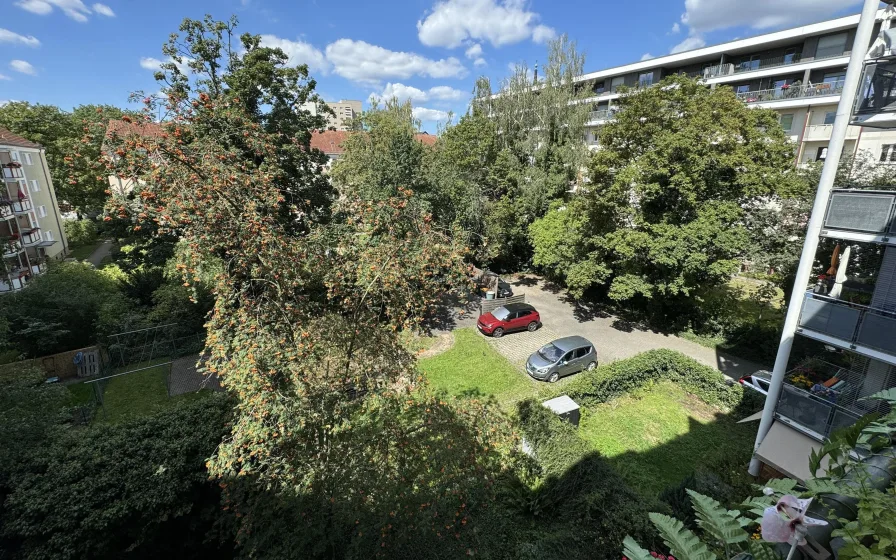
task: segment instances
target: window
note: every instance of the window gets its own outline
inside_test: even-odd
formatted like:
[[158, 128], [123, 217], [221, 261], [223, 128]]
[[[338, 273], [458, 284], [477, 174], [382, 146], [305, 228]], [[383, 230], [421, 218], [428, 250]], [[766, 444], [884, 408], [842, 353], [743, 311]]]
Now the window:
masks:
[[835, 88], [842, 87], [843, 83], [845, 79], [845, 71], [833, 73], [826, 73], [823, 78], [822, 82], [826, 84], [830, 84], [830, 88]]
[[880, 162], [889, 163], [896, 163], [896, 144], [883, 144], [881, 148]]
[[625, 80], [624, 76], [620, 76], [618, 77], [612, 78], [611, 85], [611, 90], [612, 92], [616, 92], [619, 86], [623, 86], [625, 82]]
[[19, 152], [15, 151], [13, 151], [9, 153], [12, 160], [12, 161], [16, 162], [20, 162], [20, 159]]
[[750, 91], [750, 87], [747, 83], [747, 85], [738, 85], [736, 88], [736, 93], [747, 93]]
[[31, 156], [28, 152], [23, 154], [24, 158], [24, 161], [26, 165], [33, 165]]
[[783, 59], [783, 64], [791, 64], [799, 61], [800, 56], [796, 48], [791, 48], [786, 50]]
[[816, 54], [816, 58], [823, 58], [843, 55], [846, 50], [847, 42], [847, 33], [840, 33], [832, 35], [824, 36], [819, 38]]
[[819, 147], [817, 151], [816, 160], [817, 161], [821, 161], [822, 163], [826, 159], [828, 151], [828, 147]]
[[653, 71], [648, 73], [643, 73], [639, 75], [639, 87], [647, 87], [653, 84]]
[[52, 231], [48, 230], [46, 231], [45, 232], [45, 237], [46, 241], [54, 241], [53, 235]]
[[605, 82], [603, 81], [599, 81], [601, 82], [596, 82], [593, 87], [594, 94], [595, 93], [603, 93], [605, 90]]
[[562, 361], [568, 362], [574, 359], [576, 351], [574, 350], [573, 350], [564, 355]]
[[31, 180], [31, 192], [36, 192], [40, 191], [40, 189], [39, 184], [37, 180]]
[[781, 114], [780, 117], [780, 122], [783, 130], [787, 132], [791, 131], [793, 123], [794, 114]]
[[827, 125], [831, 125], [835, 123], [834, 122], [836, 117], [836, 112], [826, 112], [825, 115], [823, 124]]
[[47, 212], [46, 207], [45, 205], [42, 205], [38, 207], [38, 211], [39, 217], [44, 218], [47, 216]]
[[746, 60], [745, 60], [739, 64], [741, 71], [751, 70], [755, 70], [759, 68], [761, 63], [760, 60], [760, 55], [752, 55]]
[[583, 347], [585, 348], [580, 348], [575, 351], [575, 356], [574, 356], [576, 359], [586, 357], [590, 351], [590, 347]]

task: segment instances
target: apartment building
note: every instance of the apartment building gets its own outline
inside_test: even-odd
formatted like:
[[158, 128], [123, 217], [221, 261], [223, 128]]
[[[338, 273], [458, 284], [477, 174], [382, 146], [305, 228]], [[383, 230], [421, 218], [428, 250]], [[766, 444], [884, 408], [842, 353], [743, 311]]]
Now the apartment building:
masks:
[[3, 184], [0, 190], [0, 248], [2, 255], [0, 270], [0, 293], [15, 291], [24, 287], [31, 278], [45, 272], [47, 260], [62, 258], [68, 249], [58, 203], [47, 163], [44, 149], [39, 145], [0, 127], [0, 169], [2, 173]]
[[[599, 145], [600, 129], [612, 116], [621, 85], [631, 88], [648, 87], [670, 75], [681, 74], [699, 78], [710, 87], [728, 86], [734, 89], [737, 96], [750, 106], [772, 109], [779, 114], [780, 122], [794, 143], [796, 165], [824, 160], [859, 18], [854, 15], [738, 40], [585, 74], [577, 81], [594, 93], [587, 101], [592, 104], [593, 110], [586, 125], [585, 141], [595, 150]], [[850, 126], [844, 156], [865, 149], [882, 161], [896, 161], [896, 132], [866, 126]], [[873, 35], [878, 34], [879, 22]]]
[[[338, 131], [347, 131], [351, 130], [351, 124], [352, 120], [360, 116], [362, 111], [362, 102], [357, 100], [341, 100], [337, 102], [323, 102], [336, 114], [332, 115], [327, 114], [327, 128], [333, 128]], [[308, 102], [301, 105], [301, 109], [309, 112], [315, 116], [322, 113], [319, 106], [314, 103]]]

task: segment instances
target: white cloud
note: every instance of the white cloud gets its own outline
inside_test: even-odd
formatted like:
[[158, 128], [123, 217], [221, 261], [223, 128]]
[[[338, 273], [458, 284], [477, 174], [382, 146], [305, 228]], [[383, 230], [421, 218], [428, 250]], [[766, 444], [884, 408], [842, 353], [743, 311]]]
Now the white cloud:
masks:
[[544, 43], [555, 38], [556, 36], [556, 32], [554, 29], [544, 25], [537, 25], [534, 29], [532, 35], [532, 40], [537, 43]]
[[759, 29], [787, 25], [792, 25], [807, 21], [818, 21], [844, 9], [862, 4], [861, 0], [827, 0], [823, 2], [816, 0], [754, 0], [747, 2], [740, 0], [685, 0], [685, 12], [682, 16], [682, 23], [687, 23], [695, 32], [703, 32], [719, 29], [741, 26], [747, 26]]
[[96, 3], [92, 5], [93, 10], [98, 14], [108, 17], [115, 17], [114, 11], [108, 6], [104, 4], [100, 3]]
[[[13, 80], [10, 77], [3, 74], [0, 74], [0, 80]], [[0, 102], [0, 105], [4, 104], [2, 103], [4, 102]]]
[[25, 36], [0, 27], [0, 43], [8, 43], [19, 44], [31, 47], [36, 47], [40, 45], [40, 41], [34, 36]]
[[400, 102], [404, 102], [409, 100], [413, 103], [418, 103], [433, 100], [451, 100], [451, 101], [463, 99], [465, 95], [463, 91], [447, 86], [437, 86], [430, 88], [427, 92], [418, 88], [399, 83], [387, 83], [382, 93], [371, 93], [368, 100], [379, 102], [390, 99], [394, 97]]
[[673, 54], [700, 48], [706, 45], [705, 39], [694, 35], [688, 37], [676, 45], [671, 49], [670, 53]]
[[554, 36], [554, 30], [546, 26], [538, 24], [539, 15], [525, 9], [526, 0], [443, 0], [436, 3], [433, 9], [425, 18], [417, 22], [418, 38], [424, 45], [454, 48], [461, 46], [466, 40], [486, 40], [496, 47], [520, 42], [531, 38], [539, 43]]
[[672, 27], [669, 33], [667, 34], [676, 34], [680, 33], [681, 29], [681, 27], [679, 23], [675, 22]]
[[468, 47], [465, 52], [465, 56], [470, 59], [481, 57], [483, 51], [481, 46], [479, 43], [475, 43]]
[[34, 76], [38, 73], [35, 68], [31, 64], [26, 61], [22, 60], [12, 60], [9, 65], [11, 69], [18, 72]]
[[645, 53], [640, 59], [641, 61], [645, 61], [656, 57], [653, 55], [649, 53]]
[[340, 39], [326, 46], [326, 57], [333, 66], [335, 73], [348, 79], [363, 82], [377, 82], [382, 79], [391, 78], [407, 79], [416, 75], [437, 78], [461, 78], [467, 74], [466, 68], [454, 57], [437, 60], [429, 59], [415, 53], [393, 51], [361, 41], [346, 39]]
[[466, 94], [462, 91], [448, 86], [436, 86], [431, 88], [428, 93], [431, 99], [446, 100], [460, 100], [464, 98]]
[[473, 64], [477, 67], [485, 66], [487, 63], [485, 59], [480, 57], [475, 60]]
[[[60, 9], [63, 13], [72, 19], [79, 22], [84, 22], [88, 21], [88, 16], [93, 12], [80, 0], [20, 0], [15, 4], [19, 7], [30, 12], [41, 15], [46, 15], [51, 13], [56, 8]], [[101, 4], [104, 8], [109, 9]]]
[[326, 73], [330, 70], [330, 66], [323, 52], [308, 43], [298, 40], [294, 41], [277, 37], [273, 35], [261, 35], [261, 44], [266, 47], [275, 48], [279, 48], [285, 52], [289, 58], [288, 65], [295, 66], [302, 64], [307, 64], [310, 70]]
[[156, 71], [160, 71], [163, 61], [152, 57], [144, 57], [140, 59], [140, 66], [145, 69], [150, 70]]
[[425, 122], [432, 122], [445, 121], [449, 118], [449, 114], [445, 111], [434, 109], [419, 107], [412, 108], [413, 117]]

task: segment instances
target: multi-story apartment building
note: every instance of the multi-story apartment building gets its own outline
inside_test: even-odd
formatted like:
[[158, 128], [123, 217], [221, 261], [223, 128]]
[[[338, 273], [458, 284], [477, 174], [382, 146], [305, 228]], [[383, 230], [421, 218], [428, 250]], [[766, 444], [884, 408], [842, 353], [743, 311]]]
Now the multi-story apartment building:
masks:
[[[350, 131], [352, 120], [360, 116], [362, 111], [362, 102], [357, 100], [341, 100], [338, 102], [323, 102], [336, 114], [332, 115], [327, 114], [327, 128], [333, 128], [338, 131]], [[302, 104], [301, 109], [316, 115], [320, 113], [318, 105], [314, 103], [309, 102]]]
[[0, 167], [3, 184], [0, 190], [0, 278], [0, 293], [22, 289], [32, 277], [45, 272], [47, 259], [63, 257], [67, 249], [67, 244], [58, 203], [47, 163], [44, 149], [39, 145], [0, 127]]
[[[738, 40], [585, 74], [578, 81], [594, 93], [588, 100], [594, 107], [586, 127], [586, 141], [593, 149], [599, 146], [600, 127], [612, 116], [621, 85], [631, 88], [647, 87], [672, 74], [683, 74], [701, 79], [710, 87], [728, 86], [734, 89], [738, 97], [751, 106], [773, 109], [780, 115], [780, 122], [795, 144], [795, 164], [824, 160], [859, 18], [854, 15]], [[864, 149], [883, 161], [896, 161], [896, 132], [852, 125], [849, 130], [844, 156]]]

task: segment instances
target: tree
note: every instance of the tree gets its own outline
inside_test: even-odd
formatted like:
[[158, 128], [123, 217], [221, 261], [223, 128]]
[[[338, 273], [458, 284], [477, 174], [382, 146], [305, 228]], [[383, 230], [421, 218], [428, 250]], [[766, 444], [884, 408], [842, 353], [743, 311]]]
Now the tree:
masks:
[[[208, 261], [223, 263], [215, 278], [215, 306], [207, 325], [208, 367], [238, 401], [230, 431], [209, 462], [211, 472], [227, 485], [230, 511], [238, 513], [239, 541], [248, 554], [265, 553], [278, 557], [396, 555], [423, 545], [449, 556], [463, 554], [476, 534], [470, 530], [478, 510], [486, 505], [512, 439], [505, 423], [485, 404], [470, 403], [461, 409], [421, 385], [412, 358], [398, 341], [397, 332], [418, 324], [443, 292], [461, 283], [463, 248], [435, 224], [416, 194], [399, 184], [393, 196], [371, 201], [349, 194], [335, 202], [324, 172], [325, 156], [309, 148], [310, 133], [320, 122], [303, 113], [290, 122], [295, 107], [316, 97], [305, 67], [286, 68], [286, 55], [278, 49], [261, 49], [257, 36], [241, 35], [241, 49], [229, 44], [236, 24], [186, 19], [165, 50], [176, 61], [162, 69], [167, 115], [161, 136], [127, 135], [106, 139], [114, 157], [103, 161], [114, 173], [139, 179], [135, 200], [118, 200], [112, 210], [119, 215], [159, 221], [161, 231], [174, 231], [189, 248], [177, 265], [187, 286], [199, 281]], [[267, 538], [274, 518], [288, 524], [290, 531], [278, 532], [284, 540]], [[189, 56], [190, 80], [177, 68]], [[272, 79], [250, 83], [257, 69]]]
[[615, 121], [607, 124], [602, 135], [602, 149], [594, 152], [589, 169], [590, 183], [566, 205], [559, 206], [530, 228], [535, 250], [534, 263], [565, 283], [579, 296], [592, 286], [603, 286], [613, 301], [633, 303], [652, 301], [666, 311], [691, 300], [696, 293], [729, 280], [751, 240], [743, 224], [743, 205], [759, 197], [792, 191], [798, 182], [791, 170], [792, 149], [771, 112], [746, 108], [727, 88], [710, 89], [684, 77], [669, 77], [655, 87], [622, 95]]

